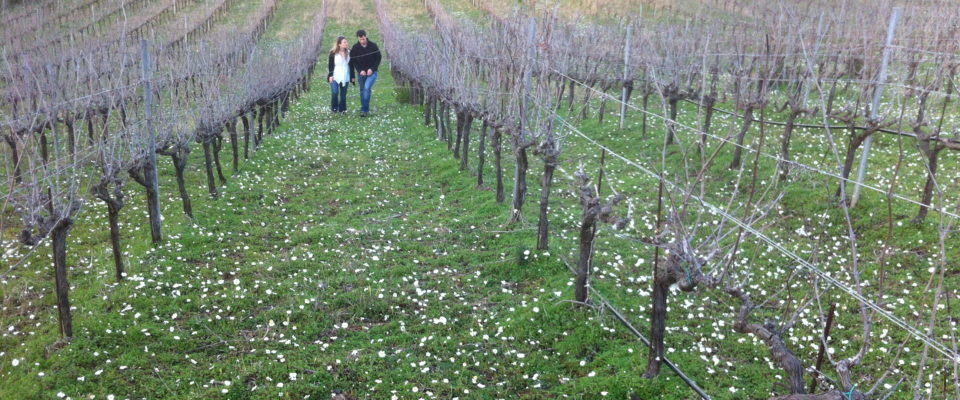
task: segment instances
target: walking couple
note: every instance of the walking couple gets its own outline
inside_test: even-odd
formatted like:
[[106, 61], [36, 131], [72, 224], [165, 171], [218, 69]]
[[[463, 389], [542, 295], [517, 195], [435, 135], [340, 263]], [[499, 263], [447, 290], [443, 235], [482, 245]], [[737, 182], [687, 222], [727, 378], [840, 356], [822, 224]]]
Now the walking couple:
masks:
[[377, 78], [377, 70], [381, 61], [381, 55], [377, 44], [368, 39], [365, 30], [358, 30], [357, 35], [358, 41], [348, 52], [349, 44], [345, 36], [339, 36], [329, 54], [328, 67], [328, 79], [331, 89], [331, 112], [346, 113], [346, 96], [349, 83], [359, 84], [361, 95], [361, 117], [369, 116], [370, 108], [371, 90]]

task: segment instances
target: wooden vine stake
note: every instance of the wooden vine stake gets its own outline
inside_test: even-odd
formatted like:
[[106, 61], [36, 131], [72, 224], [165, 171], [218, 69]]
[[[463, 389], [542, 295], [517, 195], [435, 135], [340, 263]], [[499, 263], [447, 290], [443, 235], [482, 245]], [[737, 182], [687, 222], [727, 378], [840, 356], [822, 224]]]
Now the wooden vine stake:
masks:
[[580, 228], [579, 253], [577, 272], [575, 282], [575, 300], [581, 304], [585, 304], [587, 299], [589, 275], [592, 269], [592, 260], [594, 241], [598, 222], [604, 222], [612, 224], [618, 229], [623, 228], [630, 220], [626, 218], [618, 218], [613, 215], [613, 208], [623, 200], [623, 196], [619, 194], [614, 196], [604, 204], [601, 204], [600, 192], [603, 175], [603, 161], [605, 157], [605, 148], [601, 157], [601, 166], [598, 179], [598, 184], [595, 188], [581, 166], [575, 174], [575, 176], [579, 184], [580, 200], [584, 210]]

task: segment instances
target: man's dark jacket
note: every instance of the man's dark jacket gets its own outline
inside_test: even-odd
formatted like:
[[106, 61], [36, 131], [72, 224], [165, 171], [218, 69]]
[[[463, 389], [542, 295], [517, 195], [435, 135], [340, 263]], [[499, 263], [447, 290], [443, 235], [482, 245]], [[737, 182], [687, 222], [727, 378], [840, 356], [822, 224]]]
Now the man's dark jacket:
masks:
[[381, 53], [376, 43], [368, 39], [366, 47], [362, 46], [359, 42], [354, 45], [350, 52], [350, 63], [351, 69], [357, 71], [358, 76], [360, 72], [364, 72], [369, 69], [376, 73], [381, 61]]

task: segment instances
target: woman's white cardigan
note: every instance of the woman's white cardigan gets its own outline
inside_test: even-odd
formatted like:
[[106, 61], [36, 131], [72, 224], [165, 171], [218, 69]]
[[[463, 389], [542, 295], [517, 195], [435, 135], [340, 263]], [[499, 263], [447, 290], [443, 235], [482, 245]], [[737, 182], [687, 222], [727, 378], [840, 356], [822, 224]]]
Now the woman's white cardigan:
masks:
[[334, 66], [333, 77], [334, 81], [340, 84], [341, 86], [349, 82], [349, 75], [350, 77], [349, 68], [349, 64], [350, 56], [344, 57], [338, 52], [334, 57]]

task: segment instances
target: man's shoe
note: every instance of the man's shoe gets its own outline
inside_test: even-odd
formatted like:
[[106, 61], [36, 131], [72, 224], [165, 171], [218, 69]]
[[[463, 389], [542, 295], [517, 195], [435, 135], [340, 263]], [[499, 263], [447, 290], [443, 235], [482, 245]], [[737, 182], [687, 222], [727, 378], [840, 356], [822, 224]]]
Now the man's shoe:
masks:
[[367, 117], [369, 115], [368, 112], [362, 112], [361, 115], [361, 117]]

